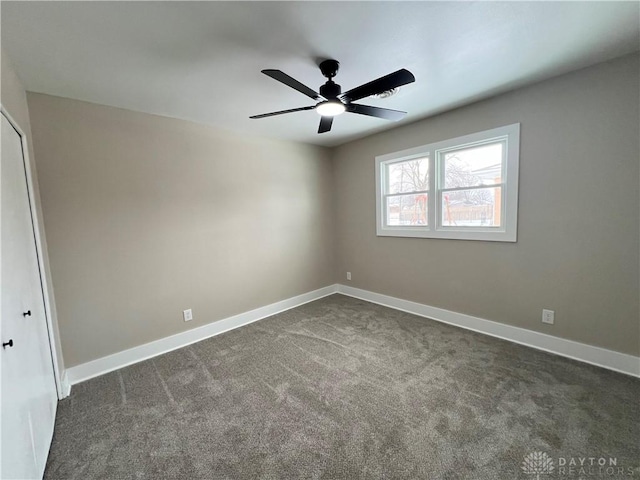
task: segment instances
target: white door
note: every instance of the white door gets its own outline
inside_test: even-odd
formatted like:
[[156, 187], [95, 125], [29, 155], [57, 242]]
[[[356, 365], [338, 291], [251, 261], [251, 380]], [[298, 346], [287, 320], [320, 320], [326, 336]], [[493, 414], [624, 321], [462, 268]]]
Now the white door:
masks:
[[45, 314], [44, 302], [28, 193], [21, 136], [1, 114], [1, 146], [0, 185], [1, 209], [1, 254], [0, 258], [1, 296], [0, 337], [2, 344], [0, 351], [0, 394], [1, 408], [0, 479], [27, 479], [42, 478], [53, 432], [57, 399], [52, 359]]

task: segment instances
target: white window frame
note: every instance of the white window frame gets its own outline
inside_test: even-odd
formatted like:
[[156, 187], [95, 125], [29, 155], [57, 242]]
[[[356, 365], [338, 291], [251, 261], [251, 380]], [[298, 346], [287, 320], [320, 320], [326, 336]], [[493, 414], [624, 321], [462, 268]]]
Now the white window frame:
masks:
[[[451, 139], [376, 157], [376, 227], [378, 236], [412, 237], [486, 241], [517, 242], [518, 187], [520, 123], [509, 125]], [[442, 156], [449, 151], [492, 143], [504, 141], [503, 158], [502, 186], [501, 225], [497, 227], [451, 226], [442, 225], [442, 211], [440, 199], [443, 181]], [[386, 214], [384, 206], [386, 191], [386, 165], [428, 156], [429, 162], [428, 226], [386, 226]]]

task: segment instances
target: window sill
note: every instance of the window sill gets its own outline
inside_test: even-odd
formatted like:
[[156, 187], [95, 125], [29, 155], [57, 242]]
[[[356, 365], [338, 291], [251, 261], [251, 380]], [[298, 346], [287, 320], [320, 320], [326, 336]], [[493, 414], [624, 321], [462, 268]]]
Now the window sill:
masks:
[[490, 241], [497, 242], [509, 242], [513, 243], [517, 241], [517, 234], [516, 230], [510, 231], [492, 229], [480, 230], [474, 230], [474, 231], [450, 228], [431, 230], [413, 227], [403, 228], [391, 228], [387, 227], [385, 228], [378, 228], [376, 232], [377, 236], [388, 237], [427, 238], [439, 239], [460, 240]]

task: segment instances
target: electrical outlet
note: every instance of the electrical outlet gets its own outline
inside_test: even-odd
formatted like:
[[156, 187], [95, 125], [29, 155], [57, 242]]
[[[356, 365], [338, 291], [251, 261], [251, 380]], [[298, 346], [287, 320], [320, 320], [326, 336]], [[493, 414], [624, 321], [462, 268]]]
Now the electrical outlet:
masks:
[[187, 310], [183, 310], [183, 318], [185, 322], [190, 321], [193, 319], [192, 309], [187, 309]]
[[542, 316], [542, 322], [548, 324], [554, 324], [554, 320], [555, 312], [552, 310], [543, 309]]
[[346, 275], [347, 280], [349, 280], [350, 282], [351, 278], [351, 272], [347, 272]]

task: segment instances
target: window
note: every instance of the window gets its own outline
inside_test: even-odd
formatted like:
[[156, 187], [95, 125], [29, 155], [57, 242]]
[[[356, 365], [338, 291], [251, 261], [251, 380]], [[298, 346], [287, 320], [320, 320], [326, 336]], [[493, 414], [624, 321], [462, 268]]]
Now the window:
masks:
[[517, 231], [518, 170], [519, 158], [519, 124], [511, 125], [382, 156], [376, 157], [377, 207], [377, 235], [382, 236], [396, 236], [515, 242]]

